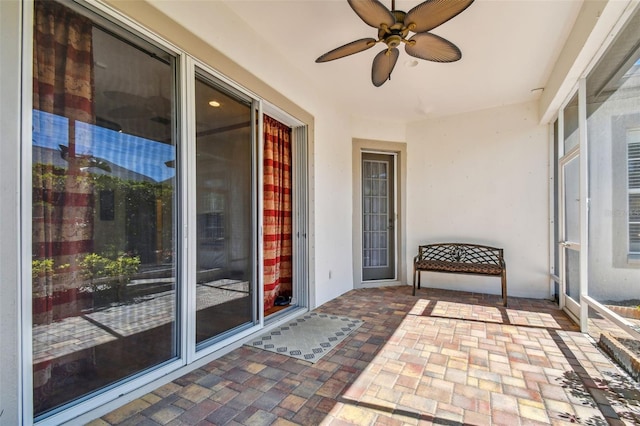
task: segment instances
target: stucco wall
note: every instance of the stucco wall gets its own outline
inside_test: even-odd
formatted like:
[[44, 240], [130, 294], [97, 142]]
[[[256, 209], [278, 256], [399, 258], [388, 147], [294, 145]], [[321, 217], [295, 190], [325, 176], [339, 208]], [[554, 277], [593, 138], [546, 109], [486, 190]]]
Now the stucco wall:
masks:
[[384, 121], [368, 119], [363, 117], [352, 117], [351, 122], [351, 133], [354, 138], [385, 141], [390, 142], [404, 142], [406, 139], [406, 123], [390, 122], [384, 122]]
[[[414, 123], [407, 127], [408, 161], [407, 215], [408, 257], [417, 251], [417, 247], [420, 243], [454, 241], [485, 244], [504, 248], [508, 274], [508, 293], [512, 296], [543, 298], [549, 297], [548, 258], [548, 127], [538, 124], [537, 103], [525, 103]], [[422, 280], [430, 286], [500, 294], [500, 283], [498, 278], [447, 274], [425, 273]]]

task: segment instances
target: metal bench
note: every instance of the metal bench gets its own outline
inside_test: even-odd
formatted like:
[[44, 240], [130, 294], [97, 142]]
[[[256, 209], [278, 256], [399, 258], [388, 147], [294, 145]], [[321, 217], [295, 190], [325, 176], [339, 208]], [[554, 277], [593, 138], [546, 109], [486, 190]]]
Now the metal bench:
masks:
[[416, 283], [419, 290], [421, 286], [420, 272], [425, 271], [458, 273], [480, 275], [501, 276], [503, 306], [507, 306], [507, 289], [506, 266], [503, 254], [503, 249], [482, 245], [459, 243], [436, 243], [419, 246], [418, 254], [414, 259], [413, 292], [414, 297], [416, 293]]

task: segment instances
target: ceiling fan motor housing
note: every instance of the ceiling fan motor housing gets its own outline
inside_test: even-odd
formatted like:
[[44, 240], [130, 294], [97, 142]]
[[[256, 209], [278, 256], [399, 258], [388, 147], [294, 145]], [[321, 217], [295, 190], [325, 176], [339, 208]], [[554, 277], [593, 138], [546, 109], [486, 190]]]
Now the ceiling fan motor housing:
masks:
[[395, 19], [395, 23], [393, 26], [389, 27], [382, 25], [379, 30], [378, 37], [390, 48], [395, 48], [399, 46], [405, 38], [408, 32], [404, 27], [404, 20], [406, 13], [402, 11], [395, 11], [391, 11]]

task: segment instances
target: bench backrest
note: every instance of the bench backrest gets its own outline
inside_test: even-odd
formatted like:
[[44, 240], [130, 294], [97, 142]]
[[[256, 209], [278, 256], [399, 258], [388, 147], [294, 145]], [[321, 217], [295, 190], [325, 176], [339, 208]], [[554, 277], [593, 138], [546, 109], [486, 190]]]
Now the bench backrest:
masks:
[[420, 245], [417, 260], [433, 260], [462, 263], [489, 264], [497, 265], [504, 267], [503, 249], [483, 245], [456, 243], [434, 243], [436, 244]]

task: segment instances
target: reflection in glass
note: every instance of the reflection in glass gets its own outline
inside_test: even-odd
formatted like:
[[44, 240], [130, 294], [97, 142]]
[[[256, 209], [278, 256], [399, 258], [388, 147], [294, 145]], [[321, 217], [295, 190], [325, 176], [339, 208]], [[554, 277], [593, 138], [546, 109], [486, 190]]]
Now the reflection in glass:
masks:
[[174, 62], [172, 57], [141, 41], [123, 41], [98, 28], [90, 19], [55, 2], [34, 2], [34, 68], [32, 168], [33, 230], [32, 242], [33, 398], [36, 419], [64, 404], [176, 357], [175, 232], [175, 151], [173, 101]]
[[[252, 169], [253, 147], [251, 116], [251, 103], [237, 98], [211, 84], [208, 79], [198, 76], [196, 80], [196, 130], [197, 268], [196, 289], [197, 301], [196, 324], [196, 342], [199, 343], [254, 321], [254, 285], [253, 280], [254, 260], [252, 256], [253, 238], [253, 198]], [[213, 100], [219, 102], [220, 107], [214, 108], [208, 103]]]

